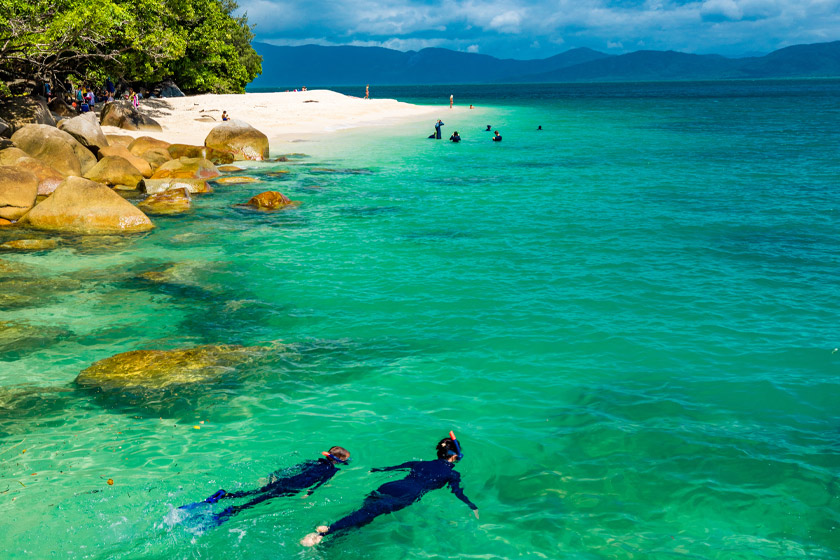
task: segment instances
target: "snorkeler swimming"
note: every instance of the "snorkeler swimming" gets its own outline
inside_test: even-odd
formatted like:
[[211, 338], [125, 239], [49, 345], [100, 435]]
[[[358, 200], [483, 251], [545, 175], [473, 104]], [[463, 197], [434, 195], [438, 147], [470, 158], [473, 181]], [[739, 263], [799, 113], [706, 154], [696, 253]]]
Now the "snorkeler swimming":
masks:
[[219, 490], [204, 501], [182, 506], [178, 509], [192, 509], [204, 503], [213, 504], [223, 499], [233, 499], [254, 496], [258, 496], [243, 504], [229, 507], [213, 517], [215, 524], [219, 525], [241, 510], [250, 508], [258, 504], [276, 497], [295, 495], [306, 489], [305, 497], [310, 495], [318, 488], [330, 480], [339, 470], [336, 464], [348, 464], [350, 453], [345, 449], [335, 445], [326, 452], [322, 452], [323, 458], [306, 461], [297, 466], [297, 474], [280, 478], [272, 476], [268, 484], [254, 490], [233, 492], [229, 493], [224, 490]]
[[455, 437], [454, 433], [450, 431], [450, 437], [440, 441], [436, 447], [437, 459], [430, 461], [412, 461], [391, 467], [371, 469], [371, 472], [391, 471], [409, 469], [408, 475], [403, 479], [386, 483], [368, 495], [359, 509], [328, 526], [319, 526], [316, 531], [305, 536], [300, 543], [305, 546], [312, 546], [319, 543], [325, 536], [363, 526], [371, 522], [378, 516], [400, 510], [418, 501], [429, 491], [442, 488], [448, 484], [455, 495], [473, 510], [474, 514], [478, 519], [478, 508], [465, 495], [460, 485], [460, 473], [454, 470], [454, 463], [463, 457], [459, 441]]

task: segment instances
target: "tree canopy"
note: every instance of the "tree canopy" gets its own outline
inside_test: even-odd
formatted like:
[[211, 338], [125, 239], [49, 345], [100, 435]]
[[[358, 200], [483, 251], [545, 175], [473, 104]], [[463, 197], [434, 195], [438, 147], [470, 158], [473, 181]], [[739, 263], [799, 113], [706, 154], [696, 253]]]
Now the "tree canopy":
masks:
[[0, 80], [7, 82], [19, 79], [58, 82], [70, 78], [99, 84], [108, 76], [136, 85], [149, 85], [171, 77], [185, 92], [241, 93], [245, 86], [261, 72], [261, 59], [249, 44], [254, 36], [245, 16], [232, 15], [238, 6], [233, 0], [99, 0], [89, 3], [67, 0], [0, 0]]

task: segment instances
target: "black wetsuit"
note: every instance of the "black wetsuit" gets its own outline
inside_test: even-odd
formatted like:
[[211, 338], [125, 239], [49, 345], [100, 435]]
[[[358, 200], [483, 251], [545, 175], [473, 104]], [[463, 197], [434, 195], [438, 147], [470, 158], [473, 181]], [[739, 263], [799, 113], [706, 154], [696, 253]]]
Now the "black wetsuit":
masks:
[[361, 508], [331, 524], [328, 531], [322, 534], [332, 534], [352, 528], [364, 526], [380, 515], [397, 511], [406, 507], [419, 500], [429, 491], [442, 488], [448, 484], [455, 495], [473, 510], [478, 508], [465, 496], [460, 486], [460, 473], [454, 470], [454, 464], [441, 459], [430, 461], [410, 461], [397, 466], [377, 469], [372, 469], [372, 472], [410, 469], [409, 474], [403, 479], [386, 483], [366, 497]]
[[453, 134], [450, 138], [450, 142], [451, 141], [456, 143], [461, 141], [461, 137], [458, 135]]
[[441, 126], [445, 126], [443, 125], [445, 124], [439, 121], [435, 124], [435, 137], [436, 139], [440, 139], [442, 138], [441, 131]]
[[294, 475], [278, 479], [256, 490], [226, 493], [219, 499], [231, 499], [257, 495], [259, 496], [241, 505], [228, 507], [217, 516], [219, 524], [241, 510], [250, 508], [258, 504], [276, 497], [295, 495], [304, 490], [310, 488], [309, 493], [313, 491], [330, 480], [339, 470], [332, 462], [325, 458], [311, 460], [298, 465], [299, 473]]

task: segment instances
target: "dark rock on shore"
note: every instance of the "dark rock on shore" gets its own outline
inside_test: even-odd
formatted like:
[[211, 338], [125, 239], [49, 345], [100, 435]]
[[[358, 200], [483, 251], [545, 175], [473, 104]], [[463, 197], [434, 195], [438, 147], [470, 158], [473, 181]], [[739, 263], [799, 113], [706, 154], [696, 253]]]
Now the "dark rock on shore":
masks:
[[0, 117], [15, 131], [29, 124], [38, 124], [54, 126], [56, 123], [49, 109], [44, 101], [33, 97], [18, 97], [16, 98], [0, 99]]
[[10, 138], [13, 131], [10, 125], [4, 120], [0, 118], [0, 138]]
[[103, 126], [113, 126], [121, 128], [125, 130], [140, 131], [162, 131], [160, 124], [153, 119], [141, 113], [130, 103], [126, 101], [115, 101], [104, 106], [100, 118], [100, 124]]
[[74, 117], [78, 115], [77, 111], [61, 97], [55, 97], [47, 104], [51, 112], [61, 117]]

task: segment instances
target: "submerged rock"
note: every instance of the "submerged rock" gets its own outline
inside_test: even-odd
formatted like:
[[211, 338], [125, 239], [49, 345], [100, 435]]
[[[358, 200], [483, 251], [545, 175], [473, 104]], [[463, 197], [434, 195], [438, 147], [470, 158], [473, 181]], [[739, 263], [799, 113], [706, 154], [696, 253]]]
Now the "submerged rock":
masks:
[[0, 244], [0, 249], [18, 251], [39, 251], [55, 249], [58, 245], [57, 239], [20, 239], [10, 241]]
[[68, 336], [69, 332], [63, 328], [35, 325], [21, 321], [0, 321], [0, 356], [13, 352], [17, 355], [39, 350]]
[[205, 345], [192, 348], [166, 351], [154, 350], [139, 350], [122, 353], [99, 361], [82, 371], [75, 380], [78, 385], [102, 390], [135, 388], [148, 389], [166, 389], [172, 386], [212, 382], [225, 374], [233, 372], [234, 368], [264, 355], [270, 349], [263, 347], [249, 347], [234, 345]]
[[26, 223], [38, 229], [64, 231], [88, 234], [141, 232], [149, 230], [154, 227], [149, 218], [133, 205], [104, 185], [78, 177], [69, 177], [59, 186], [51, 196], [36, 206], [21, 219], [21, 223]]
[[264, 210], [274, 210], [292, 206], [300, 205], [300, 202], [296, 201], [292, 201], [282, 194], [276, 191], [267, 191], [253, 197], [245, 205]]
[[219, 184], [226, 185], [247, 184], [259, 182], [259, 179], [253, 177], [243, 176], [232, 176], [228, 177], [219, 177], [213, 181]]
[[137, 205], [144, 212], [151, 214], [162, 214], [167, 215], [184, 213], [190, 210], [191, 206], [191, 197], [188, 189], [182, 187], [170, 189], [161, 193], [151, 195]]
[[239, 167], [231, 165], [223, 165], [218, 167], [219, 172], [239, 172], [243, 171], [243, 169]]
[[238, 120], [231, 120], [222, 123], [213, 128], [205, 140], [205, 146], [224, 152], [229, 152], [233, 154], [235, 160], [253, 160], [262, 161], [269, 158], [269, 144], [267, 136], [249, 124]]

